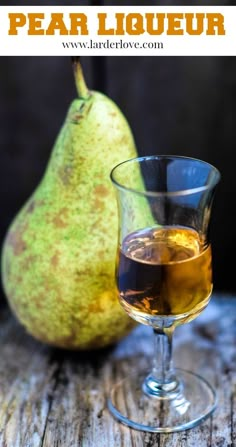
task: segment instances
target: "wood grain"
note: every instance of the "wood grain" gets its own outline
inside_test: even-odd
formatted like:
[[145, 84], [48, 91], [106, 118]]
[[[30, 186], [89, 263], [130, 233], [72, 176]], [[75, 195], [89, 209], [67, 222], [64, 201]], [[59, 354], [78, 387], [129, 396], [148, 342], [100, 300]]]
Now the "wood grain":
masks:
[[213, 416], [197, 428], [176, 434], [164, 435], [144, 433], [132, 430], [116, 422], [107, 410], [106, 400], [112, 385], [124, 375], [146, 363], [151, 365], [152, 347], [152, 334], [150, 329], [140, 326], [129, 336], [115, 347], [96, 352], [82, 353], [57, 350], [40, 344], [25, 333], [7, 309], [2, 310], [0, 321], [0, 447], [123, 447], [221, 447], [236, 446], [236, 299], [220, 296], [212, 300], [206, 311], [195, 321], [178, 329], [175, 338], [175, 365], [194, 370], [203, 375], [218, 391], [218, 406]]

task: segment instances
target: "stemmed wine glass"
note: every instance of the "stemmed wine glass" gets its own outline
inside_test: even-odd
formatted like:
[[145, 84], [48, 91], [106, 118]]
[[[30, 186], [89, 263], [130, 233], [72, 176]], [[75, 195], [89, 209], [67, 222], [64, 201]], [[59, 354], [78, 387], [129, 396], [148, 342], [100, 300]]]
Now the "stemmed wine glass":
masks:
[[[175, 370], [172, 361], [172, 335], [178, 325], [189, 322], [198, 316], [208, 304], [212, 291], [212, 263], [211, 248], [208, 229], [214, 192], [220, 177], [219, 171], [211, 165], [201, 160], [176, 156], [149, 156], [128, 160], [116, 166], [111, 173], [111, 178], [117, 192], [119, 216], [119, 241], [116, 271], [116, 279], [120, 302], [126, 312], [134, 319], [153, 328], [156, 340], [153, 370], [145, 377], [142, 372], [137, 372], [115, 385], [108, 400], [108, 406], [112, 414], [121, 422], [133, 428], [146, 431], [167, 433], [188, 429], [195, 426], [212, 413], [216, 405], [216, 395], [210, 384], [197, 374], [181, 369]], [[125, 406], [120, 396], [127, 395]]]

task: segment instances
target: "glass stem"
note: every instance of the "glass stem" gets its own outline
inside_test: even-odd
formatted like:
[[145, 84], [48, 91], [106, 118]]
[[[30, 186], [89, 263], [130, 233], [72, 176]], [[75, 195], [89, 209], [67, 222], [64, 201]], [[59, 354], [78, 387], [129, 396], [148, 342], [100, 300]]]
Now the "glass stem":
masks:
[[172, 357], [172, 337], [174, 328], [154, 329], [155, 340], [155, 344], [154, 361], [153, 368], [151, 372], [147, 377], [144, 382], [143, 387], [145, 393], [149, 395], [165, 398], [173, 399], [180, 391], [180, 384], [175, 374]]

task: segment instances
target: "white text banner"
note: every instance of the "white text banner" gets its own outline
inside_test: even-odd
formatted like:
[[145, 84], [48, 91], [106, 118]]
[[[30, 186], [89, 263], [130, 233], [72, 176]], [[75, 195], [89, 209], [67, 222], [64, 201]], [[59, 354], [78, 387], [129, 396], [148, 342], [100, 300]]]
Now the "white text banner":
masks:
[[130, 56], [134, 55], [138, 56], [147, 55], [151, 56], [212, 55], [236, 55], [236, 7], [224, 6], [126, 6], [83, 7], [77, 6], [0, 6], [0, 55], [60, 56], [70, 55], [113, 56], [125, 55]]

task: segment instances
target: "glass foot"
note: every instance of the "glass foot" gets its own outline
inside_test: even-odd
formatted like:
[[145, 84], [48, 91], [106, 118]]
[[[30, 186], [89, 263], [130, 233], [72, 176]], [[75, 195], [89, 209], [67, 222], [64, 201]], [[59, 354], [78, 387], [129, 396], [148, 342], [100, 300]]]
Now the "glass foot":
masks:
[[111, 413], [122, 423], [132, 428], [143, 431], [164, 433], [177, 432], [195, 427], [212, 414], [216, 406], [216, 396], [214, 391], [210, 385], [201, 377], [188, 371], [176, 369], [177, 376], [181, 386], [178, 387], [178, 392], [171, 395], [171, 398], [151, 396], [145, 393], [145, 374], [138, 376], [134, 374], [129, 376], [115, 385], [111, 392], [108, 402], [108, 407]]

